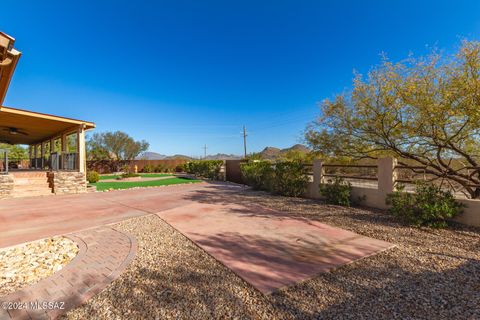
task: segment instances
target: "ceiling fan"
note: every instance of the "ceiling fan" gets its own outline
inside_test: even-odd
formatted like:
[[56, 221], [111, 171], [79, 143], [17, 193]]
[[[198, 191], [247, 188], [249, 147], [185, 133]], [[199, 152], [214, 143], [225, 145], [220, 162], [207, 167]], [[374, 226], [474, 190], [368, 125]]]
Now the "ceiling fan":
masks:
[[25, 132], [20, 129], [13, 127], [3, 127], [2, 130], [7, 132], [11, 135], [19, 135], [17, 134], [28, 136], [28, 133]]

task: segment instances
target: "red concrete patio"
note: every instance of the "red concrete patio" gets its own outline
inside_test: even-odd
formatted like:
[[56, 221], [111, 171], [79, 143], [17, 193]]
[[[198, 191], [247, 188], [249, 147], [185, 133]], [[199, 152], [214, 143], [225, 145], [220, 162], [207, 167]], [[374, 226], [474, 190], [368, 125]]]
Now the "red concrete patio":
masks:
[[358, 235], [348, 231], [305, 219], [293, 218], [279, 212], [254, 206], [203, 204], [194, 203], [189, 205], [160, 212], [159, 216], [245, 280], [264, 293], [269, 293], [281, 287], [290, 285], [331, 269], [371, 255], [392, 247], [390, 243]]
[[61, 235], [115, 222], [134, 217], [154, 213], [183, 205], [188, 202], [182, 199], [184, 195], [196, 190], [208, 188], [205, 184], [187, 184], [168, 187], [125, 190], [109, 192], [72, 195], [62, 195], [43, 197], [37, 197], [0, 200], [0, 248], [35, 240], [55, 235]]
[[267, 293], [284, 286], [290, 285], [339, 266], [376, 253], [391, 247], [391, 244], [303, 218], [293, 217], [283, 213], [256, 206], [250, 203], [234, 204], [218, 200], [228, 198], [228, 193], [237, 192], [240, 187], [223, 184], [203, 183], [168, 187], [116, 191], [112, 192], [24, 199], [15, 199], [0, 201], [0, 248], [49, 236], [68, 233], [120, 221], [132, 217], [155, 213], [245, 280], [262, 292]]

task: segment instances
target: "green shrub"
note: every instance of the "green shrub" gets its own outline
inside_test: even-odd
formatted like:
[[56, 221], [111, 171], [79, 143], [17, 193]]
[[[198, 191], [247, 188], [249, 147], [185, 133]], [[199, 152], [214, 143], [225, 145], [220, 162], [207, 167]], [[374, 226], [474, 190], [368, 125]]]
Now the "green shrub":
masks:
[[193, 174], [192, 162], [187, 162], [183, 164], [183, 171], [190, 174]]
[[308, 181], [308, 177], [306, 174], [303, 163], [300, 161], [287, 161], [274, 164], [267, 161], [253, 161], [241, 164], [241, 169], [242, 175], [246, 183], [254, 189], [268, 191], [282, 195], [297, 197], [303, 195], [307, 189]]
[[124, 173], [128, 173], [132, 171], [129, 164], [124, 164], [121, 169], [122, 172]]
[[437, 228], [441, 228], [447, 226], [447, 219], [452, 218], [463, 211], [463, 205], [456, 200], [450, 191], [445, 191], [435, 185], [424, 182], [420, 182], [416, 184], [415, 193], [406, 193], [403, 186], [398, 186], [396, 191], [388, 195], [386, 201], [387, 205], [391, 205], [390, 212], [394, 215], [403, 219], [408, 223], [418, 226], [428, 226]]
[[144, 166], [142, 170], [143, 173], [153, 173], [155, 169], [154, 166], [153, 166], [149, 164], [148, 164]]
[[328, 179], [326, 184], [320, 184], [320, 192], [322, 196], [324, 196], [327, 203], [330, 204], [345, 206], [349, 207], [351, 204], [350, 200], [351, 196], [352, 187], [350, 183], [339, 177], [335, 177], [335, 179]]
[[175, 167], [175, 172], [180, 173], [178, 172], [183, 172], [184, 170], [184, 165], [180, 165], [180, 164]]
[[297, 197], [304, 195], [306, 191], [309, 180], [305, 170], [304, 163], [301, 161], [296, 160], [292, 161], [286, 161], [277, 163], [274, 167], [273, 191], [278, 194], [286, 196]]
[[163, 164], [158, 164], [156, 167], [155, 165], [154, 172], [159, 173], [165, 172], [166, 166]]
[[184, 167], [186, 172], [200, 177], [207, 178], [213, 180], [220, 180], [220, 172], [223, 165], [223, 160], [200, 160], [198, 161], [193, 161], [186, 163]]
[[266, 161], [249, 161], [240, 165], [242, 176], [246, 184], [252, 187], [253, 189], [258, 190], [272, 191], [272, 184], [274, 175], [274, 171], [270, 162]]
[[90, 171], [88, 172], [86, 177], [88, 182], [91, 183], [95, 183], [99, 181], [100, 177], [98, 173], [99, 172], [94, 171]]
[[122, 174], [116, 179], [120, 180], [121, 179], [134, 177], [138, 177], [141, 175], [133, 172], [126, 172]]

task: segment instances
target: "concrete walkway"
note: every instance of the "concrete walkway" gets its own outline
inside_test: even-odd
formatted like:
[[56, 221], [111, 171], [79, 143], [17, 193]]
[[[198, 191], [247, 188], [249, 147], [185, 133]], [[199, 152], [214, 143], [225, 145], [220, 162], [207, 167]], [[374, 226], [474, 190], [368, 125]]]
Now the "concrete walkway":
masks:
[[152, 213], [156, 214], [181, 232], [214, 257], [262, 292], [267, 293], [279, 288], [305, 279], [319, 273], [376, 253], [391, 247], [389, 243], [361, 236], [354, 233], [306, 219], [259, 207], [252, 203], [232, 203], [232, 196], [243, 187], [219, 183], [203, 183], [165, 187], [117, 191], [113, 192], [0, 201], [0, 248], [45, 237], [73, 232], [87, 228], [115, 222], [128, 218]]
[[[190, 193], [200, 190], [208, 190], [209, 186], [204, 183], [140, 189], [134, 189], [73, 195], [64, 195], [0, 200], [0, 248], [6, 247], [55, 235], [60, 235], [98, 226], [121, 221], [128, 218], [149, 214], [181, 206], [188, 202], [182, 199]], [[218, 192], [218, 190], [212, 188], [212, 192]]]

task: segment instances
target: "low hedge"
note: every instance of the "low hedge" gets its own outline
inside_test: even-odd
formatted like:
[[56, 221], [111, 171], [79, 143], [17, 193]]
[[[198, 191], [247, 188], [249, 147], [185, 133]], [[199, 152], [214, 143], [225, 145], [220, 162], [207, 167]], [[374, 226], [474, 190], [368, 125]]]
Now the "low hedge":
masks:
[[143, 173], [153, 173], [155, 170], [154, 166], [153, 166], [149, 164], [148, 164], [144, 166], [142, 170]]
[[386, 204], [391, 206], [389, 210], [392, 214], [402, 219], [408, 223], [417, 226], [425, 226], [437, 228], [442, 228], [447, 226], [447, 221], [461, 213], [463, 210], [464, 205], [457, 201], [454, 196], [450, 191], [443, 191], [440, 187], [430, 183], [424, 182], [418, 182], [414, 193], [405, 192], [404, 186], [398, 186], [396, 191], [388, 195], [386, 200]]
[[352, 187], [350, 183], [339, 177], [335, 177], [335, 179], [328, 179], [326, 184], [320, 184], [320, 191], [321, 195], [325, 197], [326, 202], [329, 204], [345, 206], [349, 207], [351, 204], [351, 200], [350, 202], [351, 197]]
[[241, 167], [242, 176], [247, 184], [258, 190], [263, 190], [282, 195], [296, 197], [302, 196], [306, 192], [309, 179], [304, 168], [303, 161], [286, 161], [274, 163], [266, 161], [253, 161], [242, 164]]
[[205, 178], [213, 180], [220, 180], [220, 175], [221, 169], [223, 165], [223, 160], [200, 160], [188, 162], [184, 165], [184, 169], [187, 173], [196, 175], [196, 176]]
[[247, 185], [251, 186], [254, 190], [260, 190], [271, 191], [272, 189], [271, 184], [273, 180], [274, 171], [271, 163], [267, 161], [250, 161], [252, 162], [242, 163], [241, 166], [241, 171], [243, 178]]

